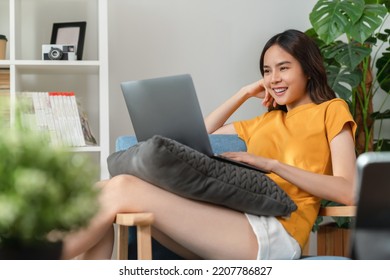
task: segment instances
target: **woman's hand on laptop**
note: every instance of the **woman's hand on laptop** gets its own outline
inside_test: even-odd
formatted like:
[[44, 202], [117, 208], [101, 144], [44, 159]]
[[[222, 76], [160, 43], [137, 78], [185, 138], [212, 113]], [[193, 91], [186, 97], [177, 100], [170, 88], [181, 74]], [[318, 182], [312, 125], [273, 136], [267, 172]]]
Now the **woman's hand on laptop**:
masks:
[[229, 158], [233, 160], [238, 161], [254, 166], [267, 172], [272, 172], [272, 167], [275, 161], [275, 160], [270, 159], [258, 156], [256, 156], [247, 152], [226, 152], [221, 154], [223, 156]]

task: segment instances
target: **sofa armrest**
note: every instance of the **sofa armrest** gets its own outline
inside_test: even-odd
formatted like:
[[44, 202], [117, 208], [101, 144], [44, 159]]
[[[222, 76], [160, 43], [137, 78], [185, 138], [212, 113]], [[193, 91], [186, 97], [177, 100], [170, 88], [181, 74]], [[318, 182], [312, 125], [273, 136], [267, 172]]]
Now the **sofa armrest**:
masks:
[[319, 215], [320, 216], [342, 217], [354, 217], [356, 214], [356, 206], [326, 206], [328, 207], [324, 207], [320, 208]]

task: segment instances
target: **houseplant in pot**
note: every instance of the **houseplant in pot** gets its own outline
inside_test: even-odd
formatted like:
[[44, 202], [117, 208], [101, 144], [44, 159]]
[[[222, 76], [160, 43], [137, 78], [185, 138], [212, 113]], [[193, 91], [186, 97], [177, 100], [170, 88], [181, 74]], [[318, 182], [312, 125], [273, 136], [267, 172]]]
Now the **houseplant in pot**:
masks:
[[374, 113], [373, 99], [375, 95], [385, 95], [385, 101], [390, 96], [390, 35], [389, 22], [390, 0], [319, 0], [314, 7], [309, 17], [313, 28], [306, 32], [316, 39], [323, 55], [330, 85], [339, 97], [347, 101], [358, 127], [356, 135], [356, 148], [357, 154], [373, 150], [375, 142], [375, 150], [383, 150], [388, 147], [389, 139], [383, 139], [380, 134], [375, 135], [378, 139], [374, 139], [374, 129], [373, 124], [375, 120], [382, 120], [390, 117], [390, 110], [384, 109], [384, 102], [377, 107], [378, 111]]
[[[54, 259], [60, 257], [61, 249], [61, 238], [66, 232], [78, 229], [86, 225], [96, 212], [98, 208], [97, 198], [98, 190], [93, 187], [93, 181], [96, 175], [96, 171], [87, 158], [80, 154], [68, 152], [65, 148], [50, 145], [45, 134], [26, 128], [22, 124], [22, 115], [18, 109], [15, 123], [11, 126], [0, 119], [0, 259]], [[52, 240], [54, 236], [56, 240]]]
[[[390, 96], [390, 29], [386, 28], [389, 24], [390, 0], [318, 0], [309, 16], [312, 27], [306, 33], [315, 39], [323, 55], [328, 77], [328, 82], [337, 95], [348, 103], [352, 114], [358, 126], [355, 142], [357, 155], [371, 150], [390, 150], [390, 140], [382, 137], [381, 132], [385, 119], [390, 119], [390, 109], [385, 107], [386, 101]], [[336, 228], [349, 228], [352, 220], [349, 216], [334, 218]], [[381, 94], [383, 102], [374, 109], [373, 97]], [[338, 204], [324, 199], [321, 206], [330, 206]], [[322, 221], [322, 217], [318, 217], [314, 230], [320, 229], [319, 225]], [[374, 121], [380, 122], [378, 132], [374, 133]]]

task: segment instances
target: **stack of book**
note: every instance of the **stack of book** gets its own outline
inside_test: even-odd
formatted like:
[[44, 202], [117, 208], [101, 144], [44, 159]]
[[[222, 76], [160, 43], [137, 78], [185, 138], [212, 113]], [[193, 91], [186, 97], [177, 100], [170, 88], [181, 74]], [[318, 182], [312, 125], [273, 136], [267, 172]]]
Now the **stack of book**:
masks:
[[4, 91], [8, 90], [9, 93], [10, 85], [10, 69], [8, 68], [0, 68], [0, 89], [1, 91], [5, 90]]
[[8, 104], [9, 104], [10, 90], [10, 69], [8, 68], [0, 68], [0, 114], [1, 122], [5, 124], [9, 124], [10, 118], [10, 112]]
[[28, 91], [22, 93], [22, 98], [26, 100], [26, 108], [23, 108], [23, 120], [26, 126], [39, 131], [45, 131], [49, 134], [51, 142], [56, 145], [63, 145], [73, 147], [78, 147], [96, 144], [96, 140], [91, 131], [87, 120], [84, 113], [82, 114], [79, 113], [79, 105], [76, 99], [74, 92], [26, 92]]

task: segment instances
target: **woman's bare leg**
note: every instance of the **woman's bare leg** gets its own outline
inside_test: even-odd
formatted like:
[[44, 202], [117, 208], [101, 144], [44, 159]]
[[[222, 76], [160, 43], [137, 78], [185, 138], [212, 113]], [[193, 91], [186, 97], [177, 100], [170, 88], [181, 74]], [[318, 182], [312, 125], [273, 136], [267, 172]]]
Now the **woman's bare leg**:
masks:
[[[114, 236], [113, 237], [112, 225], [113, 221], [109, 224], [111, 217], [109, 210], [105, 205], [111, 201], [106, 201], [105, 191], [105, 187], [110, 181], [108, 180], [97, 182], [96, 187], [101, 189], [102, 192], [99, 198], [100, 208], [98, 212], [91, 220], [87, 228], [74, 232], [68, 234], [64, 239], [62, 255], [62, 259], [70, 259], [74, 258], [81, 259], [88, 259], [87, 256], [96, 259], [106, 259], [111, 258]], [[101, 248], [98, 253], [94, 250], [98, 247]], [[92, 256], [93, 252], [97, 254]], [[103, 248], [106, 248], [106, 252]]]
[[114, 230], [113, 225], [106, 233], [104, 236], [96, 245], [77, 257], [76, 259], [85, 260], [97, 259], [101, 260], [105, 260], [110, 259], [112, 258], [114, 239]]
[[193, 260], [197, 259], [201, 259], [200, 257], [195, 254], [179, 244], [174, 240], [162, 232], [157, 229], [153, 227], [152, 230], [152, 235], [155, 240], [156, 240], [165, 247], [180, 256], [185, 259]]
[[226, 208], [187, 199], [163, 190], [135, 177], [126, 175], [120, 175], [111, 179], [102, 190], [101, 201], [102, 206], [100, 211], [92, 220], [88, 228], [79, 232], [69, 235], [64, 241], [64, 258], [70, 258], [90, 249], [100, 242], [104, 238], [111, 227], [117, 213], [126, 212], [152, 212], [155, 216], [154, 227], [185, 248], [199, 257], [207, 259], [254, 259], [257, 255], [257, 240], [247, 219], [244, 214]]

